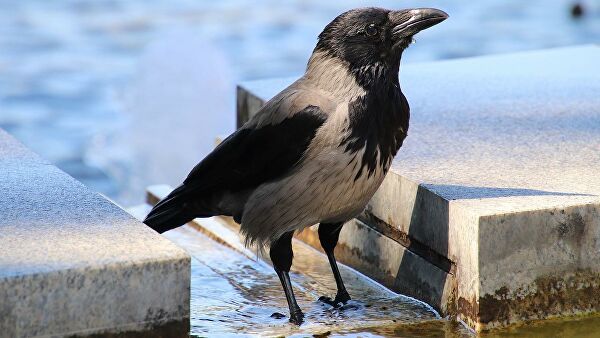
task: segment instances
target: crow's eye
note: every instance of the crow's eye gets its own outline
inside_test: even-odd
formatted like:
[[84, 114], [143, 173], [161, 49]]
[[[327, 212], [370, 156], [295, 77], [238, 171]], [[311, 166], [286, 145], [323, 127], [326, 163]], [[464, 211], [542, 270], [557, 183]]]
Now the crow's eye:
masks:
[[364, 30], [366, 35], [369, 36], [375, 36], [377, 33], [378, 35], [378, 29], [375, 24], [370, 23], [372, 24], [367, 25]]

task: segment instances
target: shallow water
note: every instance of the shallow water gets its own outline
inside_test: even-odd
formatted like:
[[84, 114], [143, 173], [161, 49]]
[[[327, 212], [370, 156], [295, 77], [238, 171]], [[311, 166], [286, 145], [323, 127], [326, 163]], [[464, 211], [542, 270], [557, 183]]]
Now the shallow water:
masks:
[[[188, 251], [192, 257], [191, 302], [191, 337], [226, 336], [353, 337], [440, 337], [451, 338], [474, 337], [473, 333], [461, 324], [442, 318], [426, 304], [390, 291], [350, 268], [340, 264], [340, 270], [348, 290], [353, 299], [339, 310], [316, 300], [322, 295], [331, 296], [335, 294], [335, 283], [325, 256], [302, 242], [295, 240], [293, 244], [295, 256], [291, 274], [295, 294], [299, 304], [305, 313], [305, 323], [299, 327], [288, 322], [287, 304], [279, 281], [271, 266], [247, 251], [241, 252], [218, 243], [188, 225], [164, 234], [170, 239]], [[480, 334], [487, 338], [530, 337], [600, 337], [600, 317], [581, 317], [532, 322], [522, 325]], [[275, 319], [270, 316], [276, 312], [284, 314], [285, 318]]]
[[[272, 267], [244, 248], [235, 232], [219, 230], [203, 220], [203, 225], [228, 245], [219, 243], [188, 225], [166, 232], [165, 236], [186, 250], [192, 257], [191, 292], [191, 337], [230, 336], [349, 337], [437, 337], [452, 338], [475, 337], [474, 333], [459, 323], [441, 317], [426, 304], [393, 292], [352, 269], [340, 264], [340, 271], [350, 294], [354, 298], [344, 307], [337, 310], [316, 300], [322, 295], [333, 296], [335, 292], [335, 285], [326, 256], [300, 241], [294, 240], [293, 245], [295, 255], [291, 275], [294, 291], [306, 316], [306, 322], [299, 327], [288, 323], [287, 304], [278, 279]], [[590, 317], [576, 317], [528, 322], [518, 326], [482, 333], [481, 337], [494, 338], [524, 337], [528, 338], [565, 337], [576, 337], [589, 338], [600, 337], [600, 316]], [[150, 209], [144, 205], [127, 210], [138, 218], [143, 218]], [[275, 319], [270, 316], [275, 312], [286, 314], [285, 318]]]
[[[167, 233], [166, 236], [187, 250], [192, 256], [191, 334], [197, 336], [227, 334], [279, 336], [332, 333], [347, 334], [362, 332], [374, 332], [377, 328], [402, 326], [441, 320], [435, 312], [425, 304], [392, 292], [351, 269], [341, 265], [341, 273], [353, 300], [339, 309], [317, 301], [321, 295], [335, 295], [335, 283], [325, 256], [301, 242], [294, 241], [295, 258], [291, 274], [296, 297], [305, 314], [305, 323], [300, 327], [288, 323], [288, 313], [287, 304], [279, 281], [271, 266], [260, 260], [217, 243], [187, 226]], [[286, 314], [285, 318], [277, 319], [270, 317], [275, 312]]]

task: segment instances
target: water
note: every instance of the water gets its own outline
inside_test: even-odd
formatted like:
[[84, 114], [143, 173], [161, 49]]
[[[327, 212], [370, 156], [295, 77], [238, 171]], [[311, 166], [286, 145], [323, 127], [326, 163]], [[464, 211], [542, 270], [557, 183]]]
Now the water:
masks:
[[321, 28], [335, 16], [348, 8], [370, 5], [388, 7], [437, 6], [450, 13], [450, 19], [439, 26], [418, 35], [418, 42], [406, 54], [404, 63], [597, 42], [600, 35], [600, 1], [584, 0], [585, 16], [575, 21], [569, 15], [570, 0], [494, 1], [470, 2], [451, 0], [440, 3], [432, 1], [357, 1], [334, 2], [311, 0], [271, 1], [108, 0], [0, 1], [0, 127], [6, 129], [31, 148], [89, 186], [127, 205], [141, 200], [143, 187], [151, 183], [177, 184], [196, 161], [209, 151], [215, 136], [229, 133], [234, 127], [234, 84], [240, 80], [301, 74]]
[[[296, 298], [305, 315], [305, 322], [300, 326], [289, 323], [287, 302], [279, 280], [272, 267], [243, 245], [237, 232], [237, 228], [215, 218], [201, 220], [203, 231], [210, 231], [210, 237], [200, 232], [198, 226], [186, 225], [162, 234], [187, 251], [192, 256], [190, 315], [190, 337], [225, 336], [254, 337], [263, 336], [317, 337], [334, 336], [359, 337], [389, 335], [395, 332], [404, 332], [406, 337], [426, 337], [445, 332], [456, 338], [471, 336], [471, 332], [463, 326], [443, 319], [428, 305], [393, 292], [352, 269], [340, 264], [339, 269], [348, 291], [353, 299], [341, 308], [336, 308], [318, 301], [319, 296], [333, 296], [336, 291], [335, 282], [326, 256], [299, 240], [293, 240], [294, 260], [290, 274]], [[142, 219], [151, 208], [147, 204], [127, 209], [135, 217]], [[282, 318], [270, 317], [275, 312], [286, 315]]]
[[[392, 292], [373, 282], [351, 269], [339, 266], [347, 288], [353, 299], [344, 306], [338, 309], [317, 301], [320, 295], [335, 295], [335, 283], [326, 257], [302, 242], [294, 241], [295, 258], [291, 273], [294, 291], [300, 306], [305, 313], [305, 323], [299, 327], [288, 322], [288, 312], [286, 300], [278, 278], [272, 267], [249, 253], [245, 254], [222, 245], [203, 235], [189, 225], [164, 234], [192, 254], [191, 307], [191, 336], [231, 335], [248, 336], [294, 336], [319, 335], [363, 336], [367, 333], [377, 336], [388, 332], [405, 330], [406, 335], [415, 337], [415, 332], [430, 333], [440, 329], [453, 333], [455, 337], [469, 337], [469, 330], [459, 325], [454, 325], [442, 319], [430, 308], [424, 304]], [[276, 312], [286, 314], [285, 318], [277, 319], [270, 316]]]
[[[335, 284], [326, 256], [296, 239], [293, 244], [295, 255], [291, 275], [294, 291], [300, 306], [306, 314], [305, 323], [299, 327], [288, 322], [286, 301], [279, 281], [271, 266], [259, 259], [251, 252], [243, 248], [236, 237], [225, 240], [231, 247], [218, 243], [201, 233], [194, 227], [187, 225], [165, 233], [166, 237], [185, 249], [192, 256], [190, 337], [225, 336], [254, 337], [260, 336], [319, 337], [404, 337], [418, 338], [433, 337], [460, 338], [475, 337], [472, 332], [461, 324], [442, 318], [427, 305], [388, 290], [357, 272], [340, 264], [340, 271], [353, 300], [339, 310], [316, 301], [321, 295], [334, 296]], [[487, 338], [499, 338], [520, 337], [528, 338], [547, 337], [576, 337], [591, 338], [600, 336], [600, 317], [580, 317], [555, 320], [539, 321], [485, 333], [480, 336]], [[147, 211], [147, 206], [130, 211], [142, 218]], [[275, 312], [286, 314], [285, 318], [277, 319], [270, 317]], [[203, 224], [210, 227], [203, 219]]]

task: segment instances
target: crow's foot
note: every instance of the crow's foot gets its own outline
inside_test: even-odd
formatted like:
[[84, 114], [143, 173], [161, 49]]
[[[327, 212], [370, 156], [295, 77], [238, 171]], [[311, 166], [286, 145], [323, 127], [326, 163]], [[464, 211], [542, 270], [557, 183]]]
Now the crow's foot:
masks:
[[330, 305], [337, 308], [340, 307], [348, 302], [351, 298], [347, 292], [343, 291], [344, 292], [338, 292], [333, 300], [330, 297], [322, 296], [317, 300]]
[[298, 325], [298, 326], [302, 324], [304, 320], [304, 315], [302, 311], [298, 308], [296, 309], [290, 313], [290, 319], [289, 321], [294, 324]]

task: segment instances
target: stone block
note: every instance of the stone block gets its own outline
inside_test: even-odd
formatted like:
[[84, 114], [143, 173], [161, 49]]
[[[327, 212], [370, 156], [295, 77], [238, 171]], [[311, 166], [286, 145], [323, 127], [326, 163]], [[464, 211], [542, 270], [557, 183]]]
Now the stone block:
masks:
[[153, 330], [167, 336], [187, 337], [189, 330], [190, 258], [186, 252], [141, 223], [102, 196], [89, 190], [77, 181], [31, 152], [4, 131], [0, 130], [0, 337], [39, 337], [102, 334], [106, 335]]
[[[482, 57], [402, 65], [400, 83], [411, 106], [411, 124], [407, 138], [384, 182], [359, 219], [370, 228], [401, 245], [414, 255], [445, 272], [446, 278], [431, 277], [428, 282], [438, 284], [433, 288], [420, 282], [413, 263], [404, 254], [394, 275], [398, 290], [427, 301], [443, 313], [455, 315], [478, 331], [532, 319], [578, 314], [596, 313], [600, 311], [600, 126], [600, 47], [592, 45]], [[295, 79], [285, 78], [241, 83], [238, 93], [238, 120], [243, 122], [257, 111], [259, 106]], [[367, 241], [356, 228], [346, 227], [342, 233], [343, 244], [356, 245], [357, 238]], [[381, 254], [370, 263], [374, 269], [390, 271], [385, 256]], [[377, 240], [368, 239], [369, 244], [361, 245], [360, 253], [366, 255]]]

